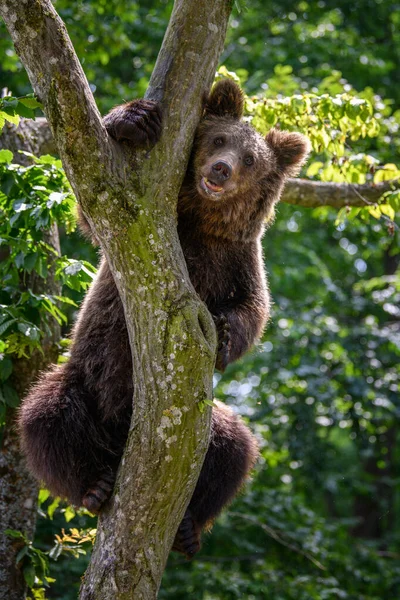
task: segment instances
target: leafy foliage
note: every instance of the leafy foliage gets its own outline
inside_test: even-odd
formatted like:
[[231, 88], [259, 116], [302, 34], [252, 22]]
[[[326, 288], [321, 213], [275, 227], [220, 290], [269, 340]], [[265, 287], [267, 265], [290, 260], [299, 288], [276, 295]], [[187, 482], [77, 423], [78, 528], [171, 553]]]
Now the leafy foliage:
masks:
[[[33, 94], [29, 94], [18, 98], [8, 95], [0, 98], [0, 134], [2, 130], [6, 121], [18, 126], [20, 116], [21, 117], [30, 118], [35, 118], [36, 109], [42, 108], [42, 105], [37, 100]], [[7, 150], [0, 150], [0, 162], [8, 162], [10, 159]]]
[[[17, 564], [21, 564], [25, 581], [34, 600], [44, 600], [45, 596], [45, 587], [49, 587], [55, 580], [49, 576], [49, 567], [47, 554], [36, 547], [33, 544], [23, 533], [15, 530], [6, 530], [5, 533], [16, 540], [22, 546], [16, 558]], [[30, 600], [28, 596], [27, 600]]]
[[[49, 320], [54, 319], [61, 325], [68, 321], [63, 306], [70, 305], [76, 307], [76, 303], [66, 295], [60, 296], [49, 291], [38, 293], [35, 288], [35, 279], [46, 280], [50, 270], [54, 271], [55, 276], [63, 285], [78, 291], [86, 289], [92, 279], [95, 270], [90, 263], [60, 256], [48, 242], [47, 234], [56, 223], [62, 224], [69, 233], [76, 225], [74, 197], [59, 161], [49, 156], [44, 156], [39, 159], [29, 155], [33, 162], [30, 166], [23, 166], [4, 161], [0, 165], [0, 250], [2, 257], [0, 268], [0, 421], [4, 419], [6, 406], [16, 407], [19, 402], [18, 396], [9, 381], [12, 374], [14, 358], [29, 357], [35, 349], [40, 351], [44, 333], [48, 330]], [[1, 151], [8, 162], [12, 160], [12, 152]]]

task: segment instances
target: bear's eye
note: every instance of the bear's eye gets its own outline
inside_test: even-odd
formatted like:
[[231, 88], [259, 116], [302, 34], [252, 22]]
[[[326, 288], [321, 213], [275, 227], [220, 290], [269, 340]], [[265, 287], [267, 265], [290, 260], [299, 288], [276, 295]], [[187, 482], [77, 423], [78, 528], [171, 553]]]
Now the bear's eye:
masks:
[[244, 158], [244, 163], [246, 166], [250, 166], [254, 164], [254, 157], [250, 155], [249, 155]]
[[217, 146], [222, 146], [224, 143], [224, 139], [222, 137], [218, 137], [214, 139], [214, 145]]

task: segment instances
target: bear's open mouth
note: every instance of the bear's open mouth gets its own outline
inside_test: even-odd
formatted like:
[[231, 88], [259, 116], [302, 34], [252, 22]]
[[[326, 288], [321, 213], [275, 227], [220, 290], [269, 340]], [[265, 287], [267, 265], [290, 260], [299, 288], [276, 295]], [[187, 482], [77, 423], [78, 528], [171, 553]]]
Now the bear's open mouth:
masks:
[[212, 194], [219, 195], [223, 193], [224, 191], [223, 187], [219, 186], [211, 181], [205, 177], [202, 177], [200, 184], [201, 188], [208, 194]]

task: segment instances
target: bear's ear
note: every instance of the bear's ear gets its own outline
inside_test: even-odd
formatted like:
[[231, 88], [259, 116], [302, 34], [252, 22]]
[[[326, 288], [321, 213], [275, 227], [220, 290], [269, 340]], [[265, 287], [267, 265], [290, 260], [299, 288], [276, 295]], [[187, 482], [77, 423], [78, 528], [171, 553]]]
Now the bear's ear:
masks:
[[240, 87], [233, 81], [229, 79], [225, 79], [217, 82], [212, 89], [211, 93], [206, 100], [204, 111], [205, 109], [204, 117], [208, 116], [231, 117], [239, 120], [243, 114], [244, 102], [243, 93]]
[[302, 165], [305, 163], [311, 148], [310, 141], [306, 137], [299, 133], [287, 132], [272, 128], [266, 136], [265, 140], [269, 147], [274, 151], [279, 167], [286, 176], [294, 176], [298, 174]]

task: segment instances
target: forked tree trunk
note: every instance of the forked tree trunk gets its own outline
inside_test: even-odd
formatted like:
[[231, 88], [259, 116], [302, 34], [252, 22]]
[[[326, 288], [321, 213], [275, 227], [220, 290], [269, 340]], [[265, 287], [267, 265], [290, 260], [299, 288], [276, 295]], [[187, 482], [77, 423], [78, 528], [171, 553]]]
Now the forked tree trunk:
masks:
[[[38, 485], [28, 471], [20, 451], [18, 437], [15, 425], [16, 409], [7, 408], [6, 421], [2, 434], [0, 453], [0, 600], [24, 600], [26, 591], [21, 562], [17, 564], [16, 557], [23, 544], [21, 540], [8, 536], [4, 531], [11, 529], [25, 533], [29, 540], [33, 538], [36, 522]], [[43, 353], [37, 351], [28, 359], [15, 360], [13, 363], [12, 384], [21, 398], [42, 369], [57, 360], [58, 350], [57, 342], [60, 338], [60, 327], [54, 319], [48, 324], [42, 346]], [[8, 148], [14, 152], [14, 163], [29, 164], [29, 160], [26, 156], [18, 154], [18, 150], [28, 151], [36, 154], [45, 147], [46, 140], [51, 140], [45, 122], [42, 135], [26, 120], [17, 128], [13, 125], [7, 124], [0, 138], [0, 148]], [[33, 289], [36, 294], [45, 293], [60, 295], [60, 286], [55, 282], [54, 273], [50, 268], [46, 281], [32, 274], [24, 283], [25, 287]], [[50, 231], [45, 233], [44, 240], [58, 252], [60, 252], [58, 230], [55, 225]]]
[[94, 600], [151, 599], [156, 597], [166, 561], [175, 533], [195, 486], [208, 444], [210, 409], [199, 411], [198, 402], [212, 398], [212, 381], [216, 344], [215, 329], [209, 313], [192, 288], [177, 235], [175, 218], [177, 197], [186, 168], [194, 134], [201, 113], [203, 96], [210, 88], [224, 40], [231, 4], [228, 0], [176, 0], [172, 16], [146, 96], [161, 102], [164, 111], [163, 136], [152, 152], [130, 154], [109, 139], [64, 26], [49, 0], [3, 0], [0, 10], [36, 93], [42, 102], [66, 171], [75, 193], [105, 252], [123, 303], [133, 358], [134, 406], [131, 430], [110, 507], [99, 519], [98, 535], [91, 563], [81, 590], [81, 598]]

